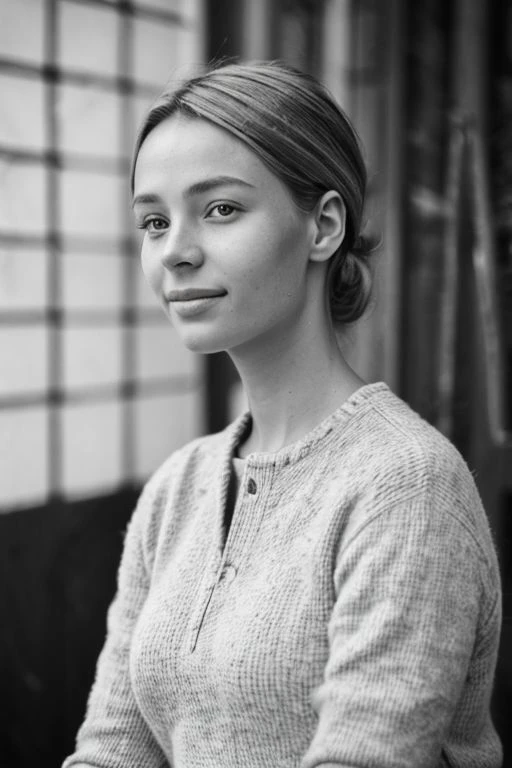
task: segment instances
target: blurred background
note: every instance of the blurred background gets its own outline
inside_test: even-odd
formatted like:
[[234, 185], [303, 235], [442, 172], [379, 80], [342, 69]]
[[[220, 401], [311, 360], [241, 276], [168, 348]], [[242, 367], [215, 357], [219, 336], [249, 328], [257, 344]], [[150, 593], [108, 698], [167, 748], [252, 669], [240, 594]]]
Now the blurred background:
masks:
[[512, 0], [39, 0], [0, 0], [0, 573], [0, 676], [3, 702], [0, 720], [0, 765], [4, 768], [57, 766], [73, 746], [105, 631], [105, 612], [113, 595], [123, 533], [143, 482], [168, 453], [196, 435], [223, 427], [241, 407], [236, 375], [224, 354], [198, 358], [182, 348], [142, 281], [128, 195], [130, 156], [138, 121], [167, 80], [215, 57], [282, 58], [316, 75], [326, 83], [352, 119], [365, 144], [370, 177], [366, 228], [383, 236], [376, 262], [376, 297], [367, 318], [343, 335], [344, 350], [361, 377], [384, 381], [457, 444], [475, 474], [498, 545], [504, 585], [504, 627], [493, 712], [509, 758], [512, 679]]

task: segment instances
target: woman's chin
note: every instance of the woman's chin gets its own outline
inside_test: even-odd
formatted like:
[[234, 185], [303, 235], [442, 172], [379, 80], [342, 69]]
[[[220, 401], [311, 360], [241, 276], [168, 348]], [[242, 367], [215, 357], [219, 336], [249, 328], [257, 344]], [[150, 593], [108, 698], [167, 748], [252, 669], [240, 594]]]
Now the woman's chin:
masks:
[[183, 345], [192, 352], [200, 354], [213, 354], [221, 352], [230, 352], [247, 344], [255, 340], [256, 334], [242, 327], [235, 330], [231, 328], [227, 328], [213, 327], [206, 324], [202, 326], [198, 323], [193, 327], [191, 323], [187, 325], [173, 321], [173, 325]]
[[181, 340], [184, 346], [190, 351], [199, 354], [214, 354], [219, 352], [226, 351], [227, 347], [220, 339], [216, 339], [205, 334], [195, 333], [180, 334]]

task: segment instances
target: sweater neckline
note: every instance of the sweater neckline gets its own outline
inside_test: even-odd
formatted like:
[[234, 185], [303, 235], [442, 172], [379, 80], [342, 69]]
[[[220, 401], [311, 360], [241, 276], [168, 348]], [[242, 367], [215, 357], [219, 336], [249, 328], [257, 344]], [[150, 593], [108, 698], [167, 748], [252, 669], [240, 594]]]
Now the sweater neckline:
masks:
[[[247, 466], [259, 467], [271, 465], [280, 466], [292, 463], [302, 458], [312, 450], [314, 446], [338, 425], [340, 421], [347, 420], [363, 405], [377, 395], [383, 393], [390, 392], [388, 385], [382, 381], [362, 385], [333, 412], [326, 417], [303, 437], [274, 453], [262, 452], [254, 452], [247, 455], [244, 460]], [[233, 422], [227, 429], [229, 433], [229, 461], [231, 462], [236, 453], [236, 449], [249, 428], [252, 418], [250, 411], [246, 411]]]

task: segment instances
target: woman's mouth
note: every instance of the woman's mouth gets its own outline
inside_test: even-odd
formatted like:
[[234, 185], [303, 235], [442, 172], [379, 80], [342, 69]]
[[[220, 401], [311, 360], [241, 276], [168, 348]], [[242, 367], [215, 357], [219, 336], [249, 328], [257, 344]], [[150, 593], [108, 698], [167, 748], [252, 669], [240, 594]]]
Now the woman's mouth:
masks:
[[181, 317], [191, 317], [200, 314], [214, 306], [218, 301], [226, 295], [226, 291], [219, 289], [193, 288], [187, 288], [168, 291], [165, 295], [167, 302], [172, 305], [173, 310]]
[[186, 288], [171, 290], [165, 294], [167, 302], [177, 302], [190, 301], [199, 299], [219, 297], [224, 295], [227, 293], [223, 289], [209, 288], [194, 288]]

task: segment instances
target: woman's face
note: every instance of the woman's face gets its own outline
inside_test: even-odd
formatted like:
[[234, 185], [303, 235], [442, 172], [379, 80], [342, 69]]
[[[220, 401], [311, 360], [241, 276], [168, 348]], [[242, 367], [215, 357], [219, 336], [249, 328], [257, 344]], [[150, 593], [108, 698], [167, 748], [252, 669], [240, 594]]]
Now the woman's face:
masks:
[[177, 115], [163, 121], [148, 135], [139, 152], [134, 177], [134, 208], [137, 226], [143, 228], [142, 263], [144, 274], [162, 306], [188, 348], [198, 352], [208, 353], [270, 343], [273, 338], [291, 332], [305, 311], [309, 296], [310, 246], [314, 236], [313, 217], [298, 210], [284, 184], [243, 143], [207, 121]]

